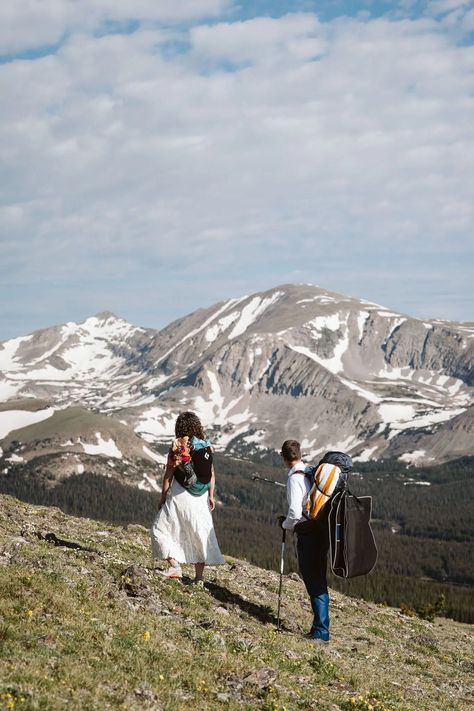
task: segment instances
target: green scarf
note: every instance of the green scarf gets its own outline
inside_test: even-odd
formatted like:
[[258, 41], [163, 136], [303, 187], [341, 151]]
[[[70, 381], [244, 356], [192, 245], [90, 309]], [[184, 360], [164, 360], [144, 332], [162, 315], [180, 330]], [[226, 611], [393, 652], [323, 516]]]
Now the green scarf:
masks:
[[185, 490], [193, 496], [200, 496], [210, 489], [210, 482], [204, 484], [198, 481], [190, 487]]

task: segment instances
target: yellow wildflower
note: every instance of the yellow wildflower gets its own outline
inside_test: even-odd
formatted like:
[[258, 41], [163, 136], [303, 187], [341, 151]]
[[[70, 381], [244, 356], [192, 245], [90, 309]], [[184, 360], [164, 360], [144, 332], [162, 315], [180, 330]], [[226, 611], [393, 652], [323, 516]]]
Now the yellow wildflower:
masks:
[[30, 609], [29, 609], [26, 614], [30, 620], [33, 615], [33, 611]]
[[162, 681], [164, 680], [164, 675], [162, 674], [159, 675], [159, 680]]
[[150, 639], [150, 633], [148, 630], [143, 633], [143, 638], [146, 642], [147, 641]]

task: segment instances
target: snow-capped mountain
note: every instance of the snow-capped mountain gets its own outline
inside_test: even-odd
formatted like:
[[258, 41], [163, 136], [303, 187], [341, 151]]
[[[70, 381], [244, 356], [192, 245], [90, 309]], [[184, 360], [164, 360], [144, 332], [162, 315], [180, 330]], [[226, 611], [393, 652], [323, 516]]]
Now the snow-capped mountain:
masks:
[[364, 300], [344, 296], [310, 285], [285, 285], [259, 294], [225, 301], [206, 309], [200, 309], [159, 331], [135, 327], [107, 312], [79, 324], [69, 323], [0, 344], [0, 399], [31, 397], [48, 399], [55, 408], [77, 403], [120, 418], [150, 442], [170, 439], [176, 415], [185, 408], [197, 411], [217, 446], [237, 454], [262, 449], [277, 449], [286, 437], [299, 438], [310, 458], [329, 448], [342, 448], [361, 460], [395, 456], [409, 463], [445, 459], [473, 453], [474, 325], [415, 319]]

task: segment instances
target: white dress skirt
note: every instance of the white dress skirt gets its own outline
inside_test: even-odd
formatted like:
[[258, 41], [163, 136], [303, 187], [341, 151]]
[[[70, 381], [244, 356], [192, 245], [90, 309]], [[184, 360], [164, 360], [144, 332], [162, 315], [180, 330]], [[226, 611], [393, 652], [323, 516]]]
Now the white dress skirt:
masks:
[[152, 552], [155, 559], [162, 559], [173, 558], [184, 564], [204, 563], [208, 565], [220, 565], [226, 563], [219, 548], [209, 507], [209, 497], [208, 492], [200, 496], [194, 496], [187, 492], [174, 478], [164, 504], [159, 511], [151, 529]]

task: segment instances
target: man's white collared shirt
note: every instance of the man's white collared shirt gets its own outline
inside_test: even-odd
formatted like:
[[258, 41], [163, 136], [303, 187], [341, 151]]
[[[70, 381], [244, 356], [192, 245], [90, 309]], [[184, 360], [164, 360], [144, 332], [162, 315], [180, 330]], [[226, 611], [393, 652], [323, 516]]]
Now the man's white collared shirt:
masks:
[[301, 460], [289, 470], [286, 488], [287, 498], [289, 507], [287, 517], [282, 523], [282, 527], [287, 530], [293, 530], [296, 524], [307, 519], [303, 515], [303, 508], [306, 502], [311, 486], [309, 479], [304, 474], [306, 466]]

